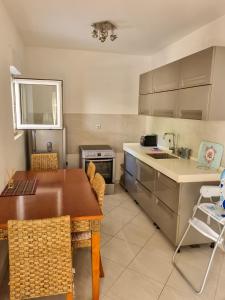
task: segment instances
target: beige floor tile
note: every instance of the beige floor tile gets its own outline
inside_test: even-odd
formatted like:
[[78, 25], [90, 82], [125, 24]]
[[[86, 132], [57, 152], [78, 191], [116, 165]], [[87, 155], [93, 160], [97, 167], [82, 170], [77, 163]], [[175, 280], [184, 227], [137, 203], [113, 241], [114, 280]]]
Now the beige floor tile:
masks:
[[123, 224], [125, 224], [132, 220], [133, 220], [133, 218], [140, 212], [134, 212], [120, 206], [117, 207], [111, 211], [108, 215], [110, 217], [114, 217], [114, 218], [123, 220]]
[[153, 234], [154, 232], [154, 228], [145, 229], [145, 228], [140, 227], [137, 225], [132, 223], [128, 223], [120, 230], [116, 236], [116, 237], [132, 243], [136, 244], [140, 246], [144, 246], [144, 245]]
[[153, 248], [161, 253], [162, 253], [166, 256], [171, 260], [175, 250], [174, 246], [170, 243], [168, 239], [162, 234], [160, 230], [156, 230], [152, 237], [149, 240], [145, 246], [145, 249], [151, 251]]
[[111, 241], [110, 241], [104, 246], [103, 247], [101, 251], [102, 256], [111, 260], [125, 267], [132, 261], [137, 254], [140, 249], [140, 247], [136, 245], [114, 237]]
[[119, 206], [114, 209], [103, 219], [102, 224], [102, 228], [101, 226], [102, 232], [103, 232], [110, 235], [114, 235], [120, 231], [124, 225], [131, 221], [134, 217], [137, 214]]
[[160, 283], [156, 282], [145, 276], [135, 272], [127, 269], [116, 282], [106, 295], [117, 297], [117, 299], [122, 300], [150, 300], [157, 299], [158, 295], [159, 295], [162, 288], [162, 286]]
[[156, 228], [153, 224], [152, 220], [150, 220], [150, 218], [141, 210], [139, 214], [132, 219], [131, 223], [137, 225], [140, 229], [154, 231], [156, 230]]
[[139, 253], [128, 267], [128, 268], [138, 272], [155, 280], [162, 283], [163, 284], [165, 284], [169, 277], [173, 269], [173, 267], [170, 259], [164, 253], [164, 252], [159, 249], [154, 248], [150, 250], [149, 250], [144, 247]]
[[141, 212], [141, 209], [138, 204], [137, 204], [131, 199], [124, 199], [124, 201], [122, 201], [120, 207], [122, 207], [131, 211], [137, 214]]
[[223, 261], [221, 265], [221, 269], [219, 279], [218, 277], [218, 282], [216, 291], [215, 300], [225, 300], [225, 253], [223, 253], [222, 258], [223, 256]]
[[[202, 299], [213, 300], [215, 297], [218, 280], [219, 273], [210, 272], [204, 289], [202, 294], [197, 296], [193, 290], [183, 278], [175, 268], [168, 281], [166, 286], [167, 286], [171, 287], [192, 297], [196, 297], [200, 299]], [[193, 264], [189, 263], [182, 263], [182, 265], [180, 266], [184, 273], [189, 279], [195, 287], [197, 289], [199, 289], [203, 279], [204, 273], [202, 269], [197, 266], [193, 266]]]
[[218, 283], [215, 296], [215, 300], [225, 300], [225, 274], [223, 273], [221, 273], [221, 275], [218, 281]]
[[102, 260], [103, 267], [105, 276], [104, 278], [101, 278], [101, 295], [102, 295], [106, 294], [108, 290], [109, 290], [120, 275], [125, 269], [125, 268], [118, 264], [108, 259], [103, 257]]
[[[196, 298], [195, 294], [185, 293], [182, 291], [176, 290], [170, 287], [166, 286], [163, 290], [161, 296], [160, 294], [159, 300], [196, 300], [199, 298]], [[208, 300], [207, 298], [204, 300]]]
[[117, 233], [122, 229], [125, 224], [124, 225], [124, 220], [121, 218], [116, 218], [112, 216], [107, 215], [107, 217], [103, 219], [101, 226], [101, 232], [110, 235], [114, 236]]
[[105, 233], [103, 232], [101, 232], [101, 247], [102, 247], [108, 242], [112, 239], [113, 236]]

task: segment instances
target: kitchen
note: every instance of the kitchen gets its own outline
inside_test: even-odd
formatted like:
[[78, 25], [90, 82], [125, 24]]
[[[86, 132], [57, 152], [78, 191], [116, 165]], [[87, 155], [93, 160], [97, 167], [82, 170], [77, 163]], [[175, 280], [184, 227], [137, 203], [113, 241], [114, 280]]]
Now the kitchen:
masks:
[[[9, 66], [15, 66], [20, 73], [28, 78], [53, 79], [63, 80], [63, 119], [66, 130], [66, 160], [69, 168], [79, 168], [79, 145], [110, 145], [116, 152], [116, 182], [120, 182], [121, 166], [124, 160], [123, 143], [139, 143], [140, 137], [147, 134], [158, 134], [158, 145], [169, 148], [169, 137], [162, 139], [165, 132], [176, 133], [176, 145], [192, 149], [191, 157], [197, 158], [201, 141], [208, 141], [225, 145], [224, 121], [220, 119], [204, 120], [195, 120], [138, 114], [139, 75], [213, 46], [225, 46], [224, 30], [225, 22], [225, 9], [223, 3], [202, 3], [198, 5], [194, 2], [178, 4], [177, 0], [164, 9], [169, 12], [171, 22], [166, 23], [165, 19], [158, 16], [161, 26], [157, 26], [157, 21], [153, 16], [149, 17], [150, 9], [138, 11], [140, 24], [145, 19], [142, 29], [153, 42], [145, 43], [142, 34], [128, 37], [130, 42], [123, 44], [129, 31], [124, 23], [117, 31], [118, 39], [102, 44], [90, 37], [91, 23], [97, 19], [102, 20], [102, 15], [96, 12], [96, 16], [89, 16], [84, 23], [79, 16], [84, 14], [85, 9], [82, 7], [76, 11], [69, 0], [67, 8], [63, 8], [58, 1], [53, 8], [49, 2], [44, 13], [42, 5], [20, 1], [21, 7], [12, 0], [0, 2], [1, 46], [0, 58], [1, 68], [1, 86], [0, 135], [2, 143], [0, 149], [0, 185], [2, 190], [6, 184], [7, 170], [21, 170], [25, 168], [26, 158], [24, 154], [24, 135], [20, 133], [14, 138], [12, 115], [9, 73]], [[196, 299], [196, 295], [175, 271], [169, 261], [175, 249], [161, 233], [149, 221], [145, 214], [141, 215], [139, 209], [133, 200], [117, 186], [116, 193], [105, 197], [105, 219], [102, 232], [103, 245], [102, 254], [104, 261], [106, 277], [103, 281], [102, 299], [158, 299]], [[203, 299], [223, 299], [223, 255], [218, 251], [216, 263], [202, 296]], [[117, 4], [116, 15], [108, 16], [113, 20], [124, 19], [127, 7], [118, 2], [108, 8], [104, 3], [105, 11], [114, 10]], [[84, 287], [90, 285], [89, 281], [80, 283], [77, 278], [77, 299], [89, 299]], [[80, 29], [80, 41], [86, 33], [90, 42], [89, 47], [68, 38]], [[81, 21], [65, 28], [67, 18], [73, 21], [74, 16]], [[197, 250], [200, 260], [209, 251], [201, 247]], [[89, 270], [81, 268], [80, 278], [90, 277]], [[55, 16], [64, 18], [62, 24], [58, 24], [51, 13], [52, 8]], [[63, 29], [67, 31], [67, 38], [63, 33], [57, 40], [55, 32], [63, 32]], [[151, 33], [145, 26], [152, 17]], [[161, 1], [154, 9], [159, 12], [163, 6]], [[50, 38], [44, 28], [50, 28], [53, 32]], [[142, 249], [151, 238], [155, 241], [154, 245], [147, 244], [146, 248]], [[7, 252], [1, 247], [1, 256], [6, 258]], [[154, 257], [157, 262], [161, 260], [165, 266], [154, 264]], [[218, 111], [223, 111], [223, 103], [217, 105]], [[36, 20], [29, 21], [29, 15], [36, 15]], [[135, 287], [131, 292], [127, 291], [126, 285]], [[130, 239], [135, 237], [135, 230], [139, 231], [133, 244]], [[135, 8], [129, 7], [130, 15], [134, 14]], [[127, 264], [122, 261], [126, 255], [129, 257]], [[220, 165], [225, 166], [224, 155]], [[158, 28], [155, 40], [154, 28]], [[123, 247], [127, 251], [119, 253]], [[143, 0], [143, 8], [147, 5]], [[190, 265], [195, 264], [194, 258]], [[200, 278], [195, 278], [197, 284]], [[194, 276], [192, 268], [190, 274]], [[123, 220], [127, 221], [126, 227]], [[81, 252], [81, 257], [86, 255]], [[140, 229], [136, 228], [139, 223]]]

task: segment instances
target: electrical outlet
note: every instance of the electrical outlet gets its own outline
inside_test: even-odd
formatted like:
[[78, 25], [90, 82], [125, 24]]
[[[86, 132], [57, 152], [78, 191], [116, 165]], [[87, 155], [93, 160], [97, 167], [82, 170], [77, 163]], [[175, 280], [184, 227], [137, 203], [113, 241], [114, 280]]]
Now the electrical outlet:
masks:
[[95, 129], [101, 129], [101, 124], [99, 123], [97, 123], [95, 127], [97, 128]]

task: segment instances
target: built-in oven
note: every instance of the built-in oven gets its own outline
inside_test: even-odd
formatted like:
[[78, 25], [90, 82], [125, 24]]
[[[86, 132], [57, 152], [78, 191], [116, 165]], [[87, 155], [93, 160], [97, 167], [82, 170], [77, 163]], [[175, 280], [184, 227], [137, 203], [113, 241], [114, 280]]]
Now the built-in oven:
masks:
[[88, 165], [91, 160], [95, 165], [96, 167], [96, 172], [100, 173], [104, 178], [106, 183], [106, 194], [112, 194], [114, 193], [115, 185], [115, 153], [111, 147], [107, 145], [82, 145], [79, 147], [80, 155], [80, 167], [86, 170], [87, 172]]

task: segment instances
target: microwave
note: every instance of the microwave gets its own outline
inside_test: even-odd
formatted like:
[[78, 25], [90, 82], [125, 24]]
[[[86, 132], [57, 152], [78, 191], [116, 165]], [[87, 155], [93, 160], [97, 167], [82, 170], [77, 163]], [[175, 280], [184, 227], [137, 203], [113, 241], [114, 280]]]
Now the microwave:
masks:
[[157, 135], [152, 135], [154, 134], [150, 135], [141, 136], [140, 143], [142, 146], [149, 147], [157, 147]]

